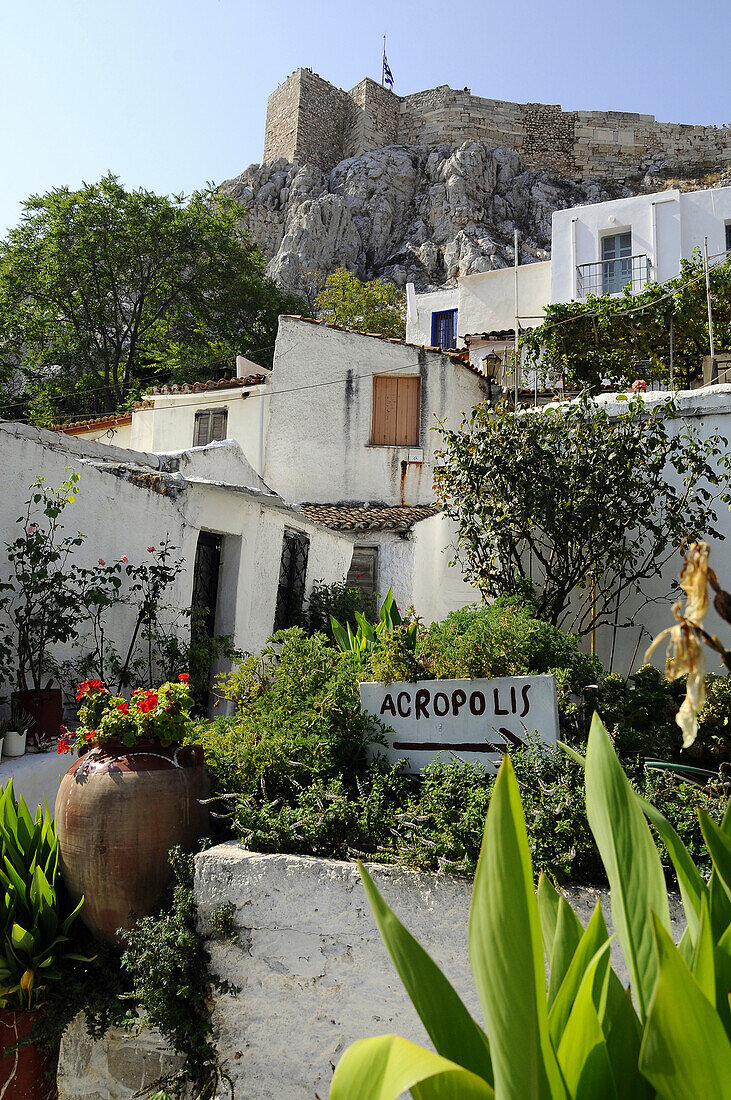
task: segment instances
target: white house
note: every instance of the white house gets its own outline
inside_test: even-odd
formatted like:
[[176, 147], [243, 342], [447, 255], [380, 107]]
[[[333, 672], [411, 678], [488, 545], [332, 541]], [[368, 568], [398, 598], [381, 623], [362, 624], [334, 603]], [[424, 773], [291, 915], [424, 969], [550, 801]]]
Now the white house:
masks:
[[[416, 295], [410, 287], [407, 296], [407, 340], [440, 348], [468, 348], [470, 362], [483, 373], [496, 379], [499, 386], [506, 385], [508, 363], [512, 364], [515, 341], [516, 281], [515, 268], [509, 267], [460, 277], [453, 288]], [[520, 329], [535, 327], [542, 322], [544, 308], [550, 298], [551, 260], [521, 265], [517, 270], [518, 310]]]
[[634, 291], [642, 289], [649, 282], [663, 283], [679, 274], [681, 259], [690, 259], [695, 250], [702, 250], [706, 236], [711, 262], [718, 261], [731, 247], [731, 186], [686, 192], [675, 189], [557, 211], [553, 215], [550, 302], [582, 301], [588, 294], [619, 293], [628, 282]]

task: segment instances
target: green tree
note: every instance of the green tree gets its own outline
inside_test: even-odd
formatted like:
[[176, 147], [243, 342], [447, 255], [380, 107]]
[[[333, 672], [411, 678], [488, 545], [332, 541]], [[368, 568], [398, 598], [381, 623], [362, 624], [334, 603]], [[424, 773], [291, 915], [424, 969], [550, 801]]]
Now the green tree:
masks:
[[[650, 284], [638, 294], [633, 294], [629, 285], [618, 295], [588, 296], [585, 301], [551, 304], [545, 308], [545, 320], [541, 326], [525, 333], [521, 339], [533, 362], [538, 362], [548, 376], [565, 377], [569, 384], [596, 387], [604, 380], [626, 384], [646, 375], [648, 362], [653, 376], [668, 379], [670, 364], [670, 330], [672, 321], [674, 381], [680, 387], [688, 385], [700, 372], [703, 358], [709, 351], [706, 291], [702, 260], [696, 254], [691, 261], [682, 260], [680, 276], [664, 284]], [[731, 261], [711, 267], [710, 278], [715, 344], [719, 348], [731, 348]]]
[[64, 412], [112, 411], [136, 394], [136, 389], [157, 377], [193, 380], [233, 365], [235, 354], [271, 356], [279, 312], [302, 312], [302, 304], [283, 295], [264, 274], [265, 258], [250, 244], [244, 214], [236, 202], [211, 190], [169, 198], [142, 189], [129, 191], [111, 174], [74, 192], [64, 186], [26, 200], [20, 223], [0, 245], [0, 358], [4, 366], [6, 389], [13, 378], [23, 377], [31, 414], [46, 422]]
[[530, 591], [540, 619], [585, 636], [600, 624], [627, 625], [626, 606], [650, 578], [658, 577], [683, 539], [709, 535], [717, 538], [715, 501], [729, 501], [726, 444], [716, 433], [702, 441], [681, 423], [675, 431], [669, 426], [678, 416], [672, 399], [652, 411], [637, 397], [629, 401], [625, 412], [615, 418], [588, 398], [567, 405], [515, 413], [481, 404], [457, 430], [441, 429], [444, 443], [434, 475], [437, 501], [458, 526], [456, 558], [470, 580], [487, 598]]
[[399, 338], [405, 338], [405, 315], [406, 307], [405, 294], [397, 289], [394, 285], [376, 280], [363, 283], [351, 272], [341, 267], [328, 276], [323, 289], [315, 300], [315, 306], [333, 322], [344, 327]]

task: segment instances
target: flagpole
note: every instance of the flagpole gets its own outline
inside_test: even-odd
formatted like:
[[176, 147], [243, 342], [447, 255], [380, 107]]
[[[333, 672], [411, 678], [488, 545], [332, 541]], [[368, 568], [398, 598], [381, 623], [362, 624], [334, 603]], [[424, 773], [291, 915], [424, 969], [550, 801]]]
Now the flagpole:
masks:
[[385, 87], [385, 69], [386, 47], [386, 36], [384, 33], [383, 40], [383, 44], [382, 67], [382, 78], [381, 82], [383, 87]]

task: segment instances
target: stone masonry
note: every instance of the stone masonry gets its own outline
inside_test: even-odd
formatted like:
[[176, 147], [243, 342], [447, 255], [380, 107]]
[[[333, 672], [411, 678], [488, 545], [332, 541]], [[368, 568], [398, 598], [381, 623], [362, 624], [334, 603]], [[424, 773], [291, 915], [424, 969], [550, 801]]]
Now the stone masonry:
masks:
[[529, 167], [555, 169], [574, 179], [599, 178], [629, 184], [651, 171], [661, 175], [695, 175], [731, 167], [731, 130], [725, 127], [660, 123], [651, 115], [617, 112], [585, 111], [564, 112], [559, 105], [520, 104], [474, 96], [469, 89], [455, 90], [446, 85], [401, 97], [367, 78], [346, 93], [310, 70], [300, 68], [274, 91], [268, 101], [264, 156], [266, 164], [281, 158], [300, 164], [308, 163], [328, 172], [344, 159], [393, 144], [433, 147], [445, 144], [458, 146], [473, 139], [492, 147], [503, 146], [518, 152]]

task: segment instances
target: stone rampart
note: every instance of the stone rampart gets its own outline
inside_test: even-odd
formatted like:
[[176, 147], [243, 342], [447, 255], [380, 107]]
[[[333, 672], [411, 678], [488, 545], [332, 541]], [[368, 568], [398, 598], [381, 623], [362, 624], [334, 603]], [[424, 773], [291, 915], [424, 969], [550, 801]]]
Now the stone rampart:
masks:
[[559, 105], [514, 103], [474, 96], [469, 89], [455, 90], [446, 85], [401, 97], [366, 77], [348, 93], [337, 88], [307, 69], [298, 69], [269, 97], [264, 154], [265, 163], [282, 156], [291, 161], [310, 162], [327, 171], [348, 157], [391, 144], [434, 146], [443, 144], [458, 145], [473, 138], [491, 146], [505, 145], [519, 152], [529, 166], [550, 168], [572, 178], [599, 178], [632, 184], [649, 171], [671, 175], [697, 175], [731, 166], [731, 130], [725, 127], [660, 123], [652, 115], [606, 111], [564, 111]]

